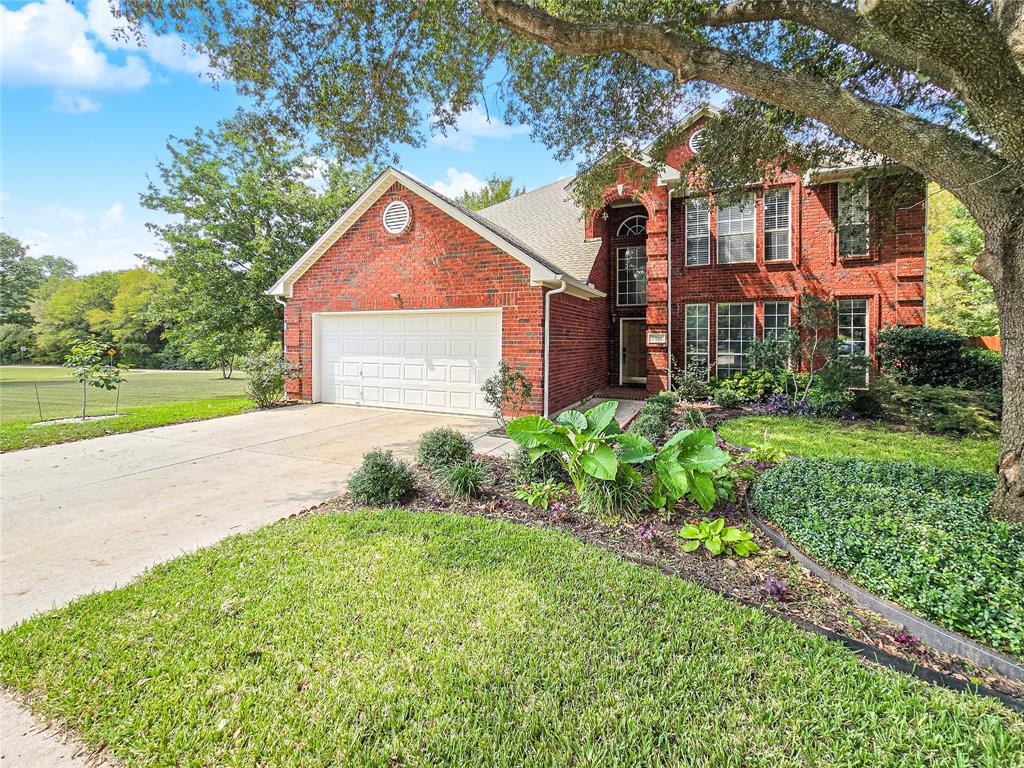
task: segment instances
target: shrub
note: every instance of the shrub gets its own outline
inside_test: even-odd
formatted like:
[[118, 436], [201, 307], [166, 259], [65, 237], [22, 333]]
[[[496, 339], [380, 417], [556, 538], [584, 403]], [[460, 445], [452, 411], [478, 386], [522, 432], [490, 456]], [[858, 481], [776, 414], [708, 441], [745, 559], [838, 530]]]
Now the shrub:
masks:
[[677, 395], [668, 390], [664, 390], [649, 397], [646, 402], [647, 405], [657, 405], [666, 407], [672, 411], [679, 403], [679, 399]]
[[667, 429], [667, 423], [662, 417], [654, 413], [644, 413], [640, 412], [629, 425], [628, 430], [633, 433], [644, 437], [656, 446], [661, 444], [664, 440]]
[[588, 477], [579, 494], [580, 506], [585, 513], [606, 524], [615, 524], [624, 519], [629, 522], [634, 522], [650, 508], [649, 498], [640, 473], [627, 464], [620, 464], [613, 480], [604, 480]]
[[246, 354], [242, 366], [247, 375], [244, 387], [244, 392], [258, 408], [269, 408], [278, 403], [284, 398], [286, 381], [296, 378], [301, 375], [301, 367], [283, 356], [280, 342], [267, 342], [265, 335], [261, 334], [255, 337]]
[[792, 461], [773, 467], [754, 483], [754, 499], [758, 513], [785, 531], [791, 540], [817, 560], [848, 575], [853, 582], [945, 626], [1017, 655], [1024, 652], [1024, 527], [992, 520], [987, 511], [995, 480], [990, 475], [926, 467], [907, 462], [880, 462], [812, 459]]
[[724, 383], [716, 389], [713, 397], [715, 404], [722, 408], [735, 408], [740, 406], [743, 401], [739, 393], [733, 386]]
[[925, 432], [966, 436], [997, 436], [1000, 430], [1000, 404], [998, 395], [985, 392], [948, 387], [910, 386], [885, 381], [879, 385], [879, 396], [887, 418], [903, 423]]
[[808, 393], [807, 401], [811, 415], [820, 418], [842, 418], [848, 414], [854, 401], [854, 394], [847, 389], [834, 390], [815, 388]]
[[490, 469], [483, 460], [469, 460], [464, 462], [447, 466], [440, 470], [436, 476], [439, 487], [442, 491], [451, 496], [462, 499], [478, 498], [489, 483], [491, 479]]
[[465, 463], [473, 453], [473, 447], [471, 441], [459, 431], [448, 427], [441, 427], [430, 430], [421, 436], [418, 444], [416, 462], [434, 474], [454, 465]]
[[1002, 355], [996, 351], [985, 349], [968, 348], [963, 351], [962, 370], [959, 382], [960, 386], [976, 389], [997, 390], [1002, 389], [1003, 367]]
[[882, 369], [898, 383], [915, 386], [952, 386], [982, 389], [999, 389], [1002, 383], [1002, 358], [997, 352], [970, 348], [967, 337], [953, 331], [928, 327], [891, 327], [881, 330], [876, 353]]
[[678, 369], [674, 367], [673, 380], [673, 389], [681, 400], [691, 402], [703, 402], [708, 400], [711, 395], [711, 389], [706, 368], [702, 370], [686, 369]]
[[766, 369], [758, 369], [750, 371], [746, 374], [732, 378], [729, 382], [743, 401], [751, 402], [759, 402], [781, 390], [777, 373]]
[[364, 455], [362, 463], [348, 479], [348, 496], [358, 504], [387, 505], [396, 503], [412, 489], [415, 475], [411, 467], [405, 462], [395, 458], [390, 450], [372, 450]]
[[485, 401], [492, 409], [492, 413], [503, 427], [507, 423], [504, 413], [508, 411], [514, 419], [521, 414], [523, 409], [528, 403], [532, 394], [532, 385], [519, 368], [512, 368], [504, 360], [500, 360], [496, 371], [484, 383], [481, 388]]
[[563, 483], [569, 481], [569, 477], [558, 457], [551, 453], [546, 453], [531, 462], [529, 448], [519, 447], [505, 458], [513, 478], [518, 485], [527, 485], [549, 481]]

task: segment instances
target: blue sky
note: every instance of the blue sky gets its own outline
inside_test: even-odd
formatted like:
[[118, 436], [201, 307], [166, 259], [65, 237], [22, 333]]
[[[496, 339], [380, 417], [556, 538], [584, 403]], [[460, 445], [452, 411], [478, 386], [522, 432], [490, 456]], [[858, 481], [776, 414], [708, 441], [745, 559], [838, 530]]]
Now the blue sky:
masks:
[[[138, 254], [159, 255], [160, 243], [145, 229], [145, 222], [159, 221], [159, 215], [139, 207], [138, 197], [165, 151], [169, 135], [190, 135], [196, 126], [211, 127], [243, 104], [227, 82], [216, 88], [201, 77], [206, 62], [175, 38], [150, 38], [145, 49], [113, 40], [110, 33], [119, 23], [110, 17], [107, 0], [0, 0], [2, 88], [0, 101], [0, 228], [29, 244], [33, 254], [51, 253], [74, 260], [82, 273], [135, 266]], [[556, 163], [544, 147], [531, 141], [526, 126], [508, 126], [478, 110], [464, 115], [458, 133], [432, 139], [426, 148], [402, 148], [400, 167], [446, 194], [459, 195], [493, 173], [513, 176], [517, 185], [533, 188], [574, 172], [573, 165]]]

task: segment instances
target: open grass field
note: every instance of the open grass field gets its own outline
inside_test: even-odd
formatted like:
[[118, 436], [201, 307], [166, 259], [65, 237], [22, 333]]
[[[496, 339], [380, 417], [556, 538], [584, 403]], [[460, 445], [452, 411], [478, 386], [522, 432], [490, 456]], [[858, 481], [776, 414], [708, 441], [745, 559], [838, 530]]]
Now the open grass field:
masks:
[[81, 416], [82, 385], [74, 380], [69, 370], [56, 366], [0, 366], [0, 451], [36, 446], [236, 413], [251, 407], [250, 401], [243, 395], [244, 373], [238, 372], [230, 379], [224, 380], [218, 371], [187, 371], [133, 370], [127, 372], [118, 397], [116, 393], [89, 387], [87, 412], [89, 416], [113, 413], [115, 404], [121, 417], [90, 422], [31, 426], [35, 421]]
[[783, 416], [747, 416], [723, 422], [717, 429], [723, 438], [734, 445], [749, 446], [760, 444], [767, 429], [768, 442], [791, 454], [811, 458], [858, 458], [881, 461], [908, 461], [944, 468], [989, 473], [994, 471], [998, 447], [997, 438], [953, 438], [908, 431], [902, 432], [871, 425], [853, 425], [833, 420]]
[[131, 586], [87, 597], [0, 634], [0, 683], [30, 695], [31, 707], [70, 726], [91, 745], [102, 745], [132, 765], [419, 766], [805, 766], [1011, 766], [1024, 754], [1024, 719], [990, 700], [938, 688], [893, 671], [865, 666], [843, 647], [685, 581], [631, 564], [557, 531], [443, 513], [372, 511], [287, 520], [158, 566]]

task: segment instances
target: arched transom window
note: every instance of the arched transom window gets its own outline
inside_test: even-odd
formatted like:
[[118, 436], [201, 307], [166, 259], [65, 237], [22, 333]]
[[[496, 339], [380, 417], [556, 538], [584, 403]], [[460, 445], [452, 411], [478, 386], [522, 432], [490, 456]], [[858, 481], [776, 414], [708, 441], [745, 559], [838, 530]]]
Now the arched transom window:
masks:
[[617, 237], [641, 236], [646, 234], [646, 230], [648, 217], [644, 215], [634, 215], [624, 220], [620, 225], [617, 231]]

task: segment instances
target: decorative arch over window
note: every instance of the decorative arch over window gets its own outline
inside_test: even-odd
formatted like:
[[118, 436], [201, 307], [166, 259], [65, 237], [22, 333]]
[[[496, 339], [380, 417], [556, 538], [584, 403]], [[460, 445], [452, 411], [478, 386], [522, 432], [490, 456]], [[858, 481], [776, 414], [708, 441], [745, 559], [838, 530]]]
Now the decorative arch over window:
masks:
[[625, 219], [620, 225], [616, 233], [618, 237], [624, 237], [646, 235], [648, 216], [639, 214]]

